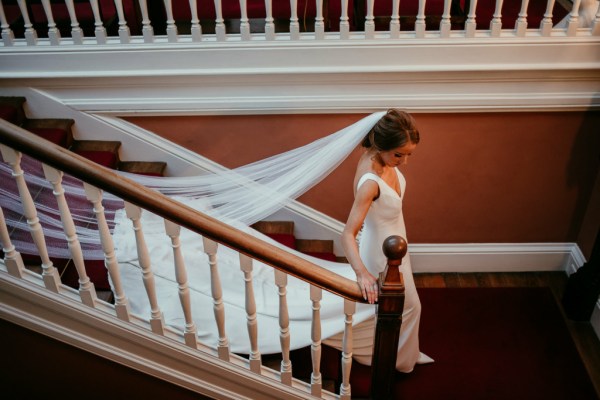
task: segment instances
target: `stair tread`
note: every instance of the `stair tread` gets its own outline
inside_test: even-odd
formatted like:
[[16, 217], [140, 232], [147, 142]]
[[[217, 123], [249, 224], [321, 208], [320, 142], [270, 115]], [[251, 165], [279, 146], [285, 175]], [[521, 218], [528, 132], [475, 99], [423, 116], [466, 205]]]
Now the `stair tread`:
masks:
[[26, 99], [23, 97], [0, 97], [0, 118], [19, 126], [22, 125], [25, 120], [25, 117], [23, 109], [23, 105]]
[[91, 140], [75, 140], [71, 148], [71, 150], [75, 152], [80, 151], [97, 151], [116, 152], [120, 149], [121, 143], [120, 141], [113, 141]]
[[309, 239], [296, 239], [296, 249], [302, 252], [329, 253], [333, 253], [333, 240]]
[[160, 176], [164, 176], [164, 172], [166, 168], [167, 164], [164, 162], [158, 162], [136, 161], [121, 161], [119, 164], [118, 169], [122, 171], [138, 174], [147, 175]]
[[23, 125], [25, 129], [38, 128], [55, 128], [67, 130], [71, 129], [74, 123], [73, 119], [46, 118], [45, 118], [41, 119], [27, 119]]
[[260, 221], [252, 225], [253, 228], [264, 234], [289, 234], [293, 235], [294, 231], [294, 221]]

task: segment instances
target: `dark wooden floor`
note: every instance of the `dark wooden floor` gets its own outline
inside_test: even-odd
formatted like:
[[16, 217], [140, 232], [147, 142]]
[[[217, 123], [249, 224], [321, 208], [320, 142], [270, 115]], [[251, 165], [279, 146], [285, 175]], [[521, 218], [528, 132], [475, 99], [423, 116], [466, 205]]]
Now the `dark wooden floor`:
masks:
[[414, 275], [417, 288], [422, 287], [434, 288], [457, 287], [461, 288], [474, 287], [549, 287], [557, 300], [569, 329], [583, 361], [593, 382], [599, 397], [600, 397], [600, 341], [589, 322], [574, 322], [566, 317], [561, 305], [561, 301], [567, 280], [567, 275], [563, 272], [527, 272], [525, 273], [427, 273]]

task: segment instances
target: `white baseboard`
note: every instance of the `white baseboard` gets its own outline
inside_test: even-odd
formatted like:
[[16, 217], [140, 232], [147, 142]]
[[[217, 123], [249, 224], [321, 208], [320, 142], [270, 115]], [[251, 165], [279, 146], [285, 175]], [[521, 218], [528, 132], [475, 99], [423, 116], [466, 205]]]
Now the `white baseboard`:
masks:
[[574, 272], [586, 261], [576, 243], [528, 243], [498, 244], [494, 243], [468, 244], [410, 244], [409, 249], [414, 273], [467, 272], [515, 272], [538, 271], [565, 271], [568, 275]]

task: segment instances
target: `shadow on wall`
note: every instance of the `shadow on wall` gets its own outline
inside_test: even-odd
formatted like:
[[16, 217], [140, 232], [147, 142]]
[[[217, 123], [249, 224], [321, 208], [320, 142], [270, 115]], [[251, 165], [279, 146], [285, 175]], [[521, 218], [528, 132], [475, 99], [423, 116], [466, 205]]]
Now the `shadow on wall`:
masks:
[[586, 257], [589, 257], [594, 240], [600, 226], [600, 203], [592, 200], [600, 195], [599, 181], [600, 167], [600, 112], [596, 111], [583, 112], [581, 124], [571, 150], [571, 156], [567, 165], [567, 178], [566, 187], [577, 192], [577, 199], [568, 233], [568, 237], [578, 238], [578, 243]]

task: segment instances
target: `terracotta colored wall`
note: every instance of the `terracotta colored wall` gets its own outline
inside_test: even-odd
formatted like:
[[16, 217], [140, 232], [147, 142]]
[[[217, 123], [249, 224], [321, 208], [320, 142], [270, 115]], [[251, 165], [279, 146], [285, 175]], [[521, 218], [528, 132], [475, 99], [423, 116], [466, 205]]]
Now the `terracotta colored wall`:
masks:
[[[421, 133], [422, 141], [404, 171], [408, 184], [404, 207], [410, 241], [417, 243], [511, 242], [575, 242], [577, 237], [599, 167], [600, 131], [600, 113], [567, 112], [559, 113], [528, 112], [524, 113], [487, 113], [415, 114]], [[364, 114], [270, 115], [159, 117], [130, 117], [126, 119], [229, 167], [236, 167], [301, 145], [338, 130], [360, 119]], [[359, 148], [334, 173], [302, 197], [301, 201], [341, 221], [345, 221], [352, 202], [351, 183], [359, 153]]]

